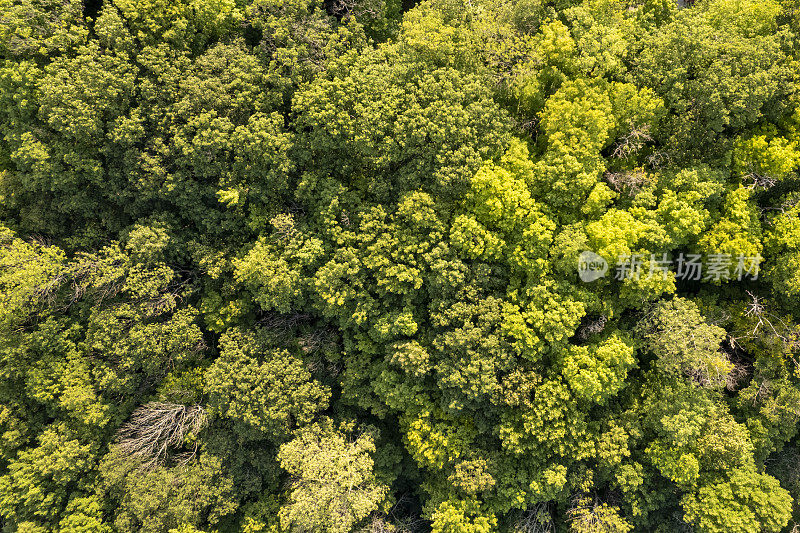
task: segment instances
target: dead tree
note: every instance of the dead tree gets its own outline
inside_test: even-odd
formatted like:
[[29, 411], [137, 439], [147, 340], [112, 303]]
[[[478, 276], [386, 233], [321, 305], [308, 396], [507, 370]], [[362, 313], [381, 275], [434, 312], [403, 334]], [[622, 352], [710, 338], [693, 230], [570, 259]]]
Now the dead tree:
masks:
[[513, 533], [555, 533], [555, 527], [549, 502], [541, 502], [521, 513], [518, 518], [514, 521], [512, 529]]
[[646, 143], [654, 141], [650, 134], [650, 128], [647, 124], [638, 126], [632, 126], [630, 132], [619, 139], [613, 152], [612, 156], [619, 159], [625, 159], [637, 153], [643, 148]]
[[798, 328], [789, 326], [783, 319], [769, 312], [764, 298], [747, 291], [750, 300], [746, 305], [744, 315], [753, 319], [754, 324], [751, 330], [746, 331], [739, 335], [730, 337], [732, 345], [736, 346], [740, 340], [750, 340], [765, 336], [777, 338], [783, 345], [786, 351], [790, 352], [800, 346], [800, 332]]
[[[165, 463], [169, 455], [170, 449], [179, 448], [188, 434], [197, 434], [204, 426], [207, 420], [206, 411], [199, 405], [190, 406], [169, 403], [151, 402], [135, 410], [130, 420], [118, 430], [119, 448], [122, 452], [143, 460], [143, 468], [149, 470]], [[196, 443], [194, 449], [181, 457], [182, 463], [191, 460], [197, 452]]]
[[611, 172], [606, 173], [604, 177], [613, 190], [617, 192], [634, 198], [641, 191], [643, 187], [650, 183], [650, 180], [646, 173], [640, 169], [636, 169], [628, 171], [611, 173]]

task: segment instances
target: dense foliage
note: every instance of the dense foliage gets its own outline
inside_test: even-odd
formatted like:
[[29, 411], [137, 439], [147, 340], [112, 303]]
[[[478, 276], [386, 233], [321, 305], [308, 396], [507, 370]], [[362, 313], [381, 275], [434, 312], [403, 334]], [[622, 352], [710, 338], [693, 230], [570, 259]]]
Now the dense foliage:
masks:
[[[45, 533], [350, 532], [670, 532], [749, 533], [800, 529], [800, 6], [796, 0], [700, 0], [685, 7], [670, 0], [425, 0], [418, 5], [391, 0], [0, 0], [0, 516], [3, 532]], [[588, 249], [611, 262], [607, 275], [588, 283], [579, 276], [579, 256]], [[729, 270], [686, 276], [687, 257], [733, 260]], [[652, 276], [653, 256], [680, 262]]]

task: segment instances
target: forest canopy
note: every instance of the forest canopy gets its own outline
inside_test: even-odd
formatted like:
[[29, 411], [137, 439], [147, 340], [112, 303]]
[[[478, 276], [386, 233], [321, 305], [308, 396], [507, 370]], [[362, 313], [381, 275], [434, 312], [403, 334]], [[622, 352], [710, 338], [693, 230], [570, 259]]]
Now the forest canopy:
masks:
[[0, 0], [0, 530], [11, 533], [419, 533], [775, 533], [800, 531], [800, 4], [796, 0], [264, 0]]

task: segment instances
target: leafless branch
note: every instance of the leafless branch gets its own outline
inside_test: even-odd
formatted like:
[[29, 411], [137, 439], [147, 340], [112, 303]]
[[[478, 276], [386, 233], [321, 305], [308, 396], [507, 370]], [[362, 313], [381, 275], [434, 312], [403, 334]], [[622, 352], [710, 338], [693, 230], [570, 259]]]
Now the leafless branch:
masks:
[[[137, 409], [126, 424], [119, 429], [120, 449], [127, 454], [144, 459], [143, 469], [151, 469], [164, 463], [168, 456], [170, 449], [180, 447], [187, 435], [199, 432], [204, 426], [207, 420], [206, 412], [200, 405], [188, 406], [178, 404], [151, 402]], [[193, 458], [197, 450], [196, 444], [193, 451], [176, 456], [177, 460], [185, 462]]]
[[738, 343], [743, 340], [751, 340], [766, 337], [772, 337], [781, 342], [786, 352], [791, 352], [800, 347], [800, 328], [790, 326], [780, 317], [769, 312], [765, 299], [747, 291], [750, 300], [746, 305], [744, 315], [753, 319], [754, 325], [749, 331], [745, 331], [735, 335], [729, 335], [729, 341], [733, 347], [742, 346]]
[[613, 173], [610, 172], [605, 174], [605, 178], [614, 191], [633, 197], [635, 197], [650, 180], [645, 172], [639, 169]]
[[648, 164], [654, 169], [660, 169], [668, 166], [673, 163], [673, 156], [669, 152], [662, 150], [653, 153], [647, 157]]
[[277, 334], [284, 335], [291, 333], [293, 329], [306, 322], [312, 318], [310, 314], [295, 312], [290, 314], [269, 313], [258, 320], [258, 324]]
[[625, 159], [635, 154], [641, 150], [646, 143], [654, 141], [650, 134], [650, 126], [646, 124], [642, 125], [632, 126], [630, 132], [622, 137], [618, 140], [612, 156], [619, 159]]
[[331, 330], [324, 328], [319, 328], [299, 338], [299, 343], [302, 350], [307, 354], [313, 353], [325, 347], [333, 339], [333, 334]]
[[520, 515], [514, 523], [512, 529], [513, 533], [555, 533], [555, 527], [549, 502], [540, 502], [522, 513]]
[[607, 318], [604, 314], [599, 317], [584, 324], [579, 327], [576, 336], [581, 340], [587, 340], [592, 335], [602, 332], [605, 328], [607, 322]]
[[758, 188], [768, 189], [775, 186], [778, 181], [777, 179], [768, 175], [758, 173], [754, 171], [751, 171], [743, 177], [751, 183], [746, 187], [751, 190]]

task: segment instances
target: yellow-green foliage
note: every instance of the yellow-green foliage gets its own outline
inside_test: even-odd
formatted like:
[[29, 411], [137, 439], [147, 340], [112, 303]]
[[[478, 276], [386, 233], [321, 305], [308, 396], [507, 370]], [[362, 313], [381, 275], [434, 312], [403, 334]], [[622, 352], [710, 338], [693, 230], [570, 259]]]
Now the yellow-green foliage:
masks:
[[[635, 0], [296, 0], [0, 0], [0, 523], [6, 532], [299, 533], [386, 532], [484, 533], [681, 531], [779, 533], [800, 522], [800, 113], [797, 96], [800, 14], [796, 0]], [[701, 276], [687, 276], [690, 257], [704, 263]]]

